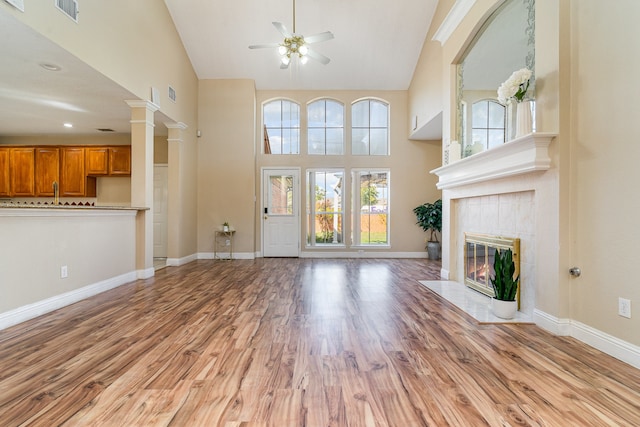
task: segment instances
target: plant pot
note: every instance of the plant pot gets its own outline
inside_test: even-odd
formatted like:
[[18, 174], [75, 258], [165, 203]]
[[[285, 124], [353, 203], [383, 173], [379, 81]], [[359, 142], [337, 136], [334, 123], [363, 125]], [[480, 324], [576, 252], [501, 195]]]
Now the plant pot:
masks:
[[440, 258], [440, 243], [438, 242], [431, 242], [431, 241], [427, 243], [427, 249], [428, 259], [435, 260], [441, 259]]
[[498, 300], [492, 297], [491, 302], [491, 308], [494, 315], [500, 318], [505, 319], [513, 319], [517, 310], [517, 301], [508, 301]]
[[229, 231], [229, 227], [227, 226], [223, 226], [223, 232], [227, 232]]

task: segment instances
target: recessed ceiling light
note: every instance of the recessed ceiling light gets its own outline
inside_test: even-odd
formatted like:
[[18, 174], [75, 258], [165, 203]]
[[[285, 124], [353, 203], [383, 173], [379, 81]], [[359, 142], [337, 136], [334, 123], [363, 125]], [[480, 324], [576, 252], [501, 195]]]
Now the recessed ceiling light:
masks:
[[64, 127], [68, 128], [72, 128], [73, 126], [73, 124], [71, 123], [64, 123]]
[[61, 69], [61, 67], [55, 64], [51, 63], [40, 63], [39, 65], [46, 70], [51, 71], [60, 71]]

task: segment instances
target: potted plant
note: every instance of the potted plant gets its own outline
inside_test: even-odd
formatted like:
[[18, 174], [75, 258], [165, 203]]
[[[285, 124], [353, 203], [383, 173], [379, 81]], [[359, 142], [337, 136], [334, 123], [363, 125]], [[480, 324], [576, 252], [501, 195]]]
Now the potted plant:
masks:
[[494, 257], [494, 274], [490, 280], [495, 295], [492, 301], [492, 310], [497, 317], [508, 319], [513, 319], [517, 310], [517, 304], [516, 297], [518, 289], [519, 275], [515, 276], [515, 263], [513, 260], [513, 255], [511, 249], [504, 249], [502, 250], [496, 250]]
[[417, 224], [425, 231], [430, 233], [430, 234], [426, 247], [429, 259], [435, 260], [440, 258], [440, 243], [436, 234], [442, 231], [442, 200], [440, 199], [432, 203], [425, 203], [413, 209], [417, 219]]

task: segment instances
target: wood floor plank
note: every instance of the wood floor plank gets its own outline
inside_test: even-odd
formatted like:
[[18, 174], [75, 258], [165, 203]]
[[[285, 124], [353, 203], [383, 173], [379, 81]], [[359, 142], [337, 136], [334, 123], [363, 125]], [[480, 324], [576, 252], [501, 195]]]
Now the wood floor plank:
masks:
[[640, 426], [640, 371], [571, 338], [554, 336], [533, 325], [481, 324], [417, 282], [439, 279], [440, 263], [426, 260], [343, 259], [260, 259], [225, 261], [202, 260], [158, 271], [155, 277], [128, 284], [0, 332], [0, 426], [227, 426], [231, 427], [454, 426]]

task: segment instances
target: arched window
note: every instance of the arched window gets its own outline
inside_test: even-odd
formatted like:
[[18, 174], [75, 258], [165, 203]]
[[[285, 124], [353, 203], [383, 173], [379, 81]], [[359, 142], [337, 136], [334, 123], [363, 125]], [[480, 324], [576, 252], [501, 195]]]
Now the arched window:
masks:
[[300, 150], [300, 107], [297, 103], [287, 100], [280, 99], [268, 102], [263, 105], [264, 141], [264, 145], [263, 149], [265, 154], [299, 154]]
[[494, 100], [482, 100], [472, 104], [472, 134], [471, 145], [481, 144], [484, 150], [492, 148], [505, 143], [506, 114], [506, 110], [505, 106]]
[[307, 110], [308, 154], [315, 155], [340, 155], [344, 154], [344, 107], [342, 103], [333, 100], [323, 99], [308, 103]]
[[366, 99], [355, 102], [352, 106], [352, 155], [388, 155], [389, 151], [389, 106], [385, 102], [373, 99]]

